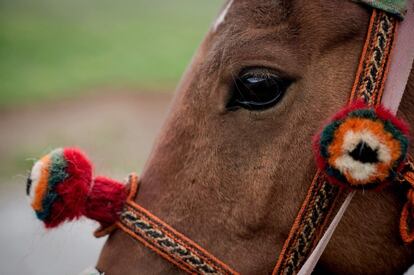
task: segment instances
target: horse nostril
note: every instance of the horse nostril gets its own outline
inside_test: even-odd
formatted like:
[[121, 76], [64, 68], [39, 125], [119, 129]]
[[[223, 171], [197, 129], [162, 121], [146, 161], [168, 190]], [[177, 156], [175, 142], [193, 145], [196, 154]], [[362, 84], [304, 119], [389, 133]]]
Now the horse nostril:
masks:
[[373, 150], [368, 144], [363, 141], [360, 141], [353, 151], [348, 154], [355, 160], [364, 163], [377, 163], [378, 161], [378, 157], [377, 150]]
[[32, 178], [31, 180], [30, 175], [27, 179], [26, 186], [26, 195], [29, 196], [30, 194], [32, 182]]

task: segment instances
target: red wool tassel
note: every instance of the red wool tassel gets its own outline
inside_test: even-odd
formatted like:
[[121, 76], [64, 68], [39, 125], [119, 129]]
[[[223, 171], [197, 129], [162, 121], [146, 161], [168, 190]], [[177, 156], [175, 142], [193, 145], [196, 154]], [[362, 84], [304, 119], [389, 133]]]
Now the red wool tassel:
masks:
[[111, 179], [104, 177], [95, 177], [93, 185], [91, 190], [89, 193], [88, 200], [86, 201], [85, 216], [91, 219], [98, 221], [104, 225], [109, 225], [113, 223], [117, 220], [127, 196], [127, 192], [125, 189], [125, 185]]
[[32, 196], [32, 206], [35, 211], [38, 218], [43, 221], [47, 228], [52, 228], [57, 226], [66, 221], [69, 221], [84, 216], [99, 222], [104, 227], [113, 224], [118, 220], [118, 216], [127, 197], [127, 191], [125, 185], [109, 178], [101, 177], [92, 178], [92, 164], [80, 150], [72, 148], [67, 148], [63, 149], [56, 149], [35, 163], [27, 182], [27, 193]]

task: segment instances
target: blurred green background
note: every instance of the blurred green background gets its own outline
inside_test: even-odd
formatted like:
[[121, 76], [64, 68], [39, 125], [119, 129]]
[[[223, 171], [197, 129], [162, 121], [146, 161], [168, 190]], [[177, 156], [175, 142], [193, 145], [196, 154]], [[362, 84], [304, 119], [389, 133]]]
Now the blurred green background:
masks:
[[82, 269], [95, 264], [104, 239], [94, 239], [92, 233], [97, 224], [82, 221], [66, 224], [59, 229], [46, 232], [28, 205], [25, 190], [26, 178], [35, 160], [57, 147], [76, 146], [87, 152], [95, 166], [95, 174], [107, 176], [122, 180], [132, 171], [140, 173], [152, 148], [156, 135], [165, 119], [174, 88], [201, 40], [207, 32], [224, 1], [220, 0], [11, 0], [0, 0], [0, 219], [5, 221], [0, 228], [0, 274], [78, 274]]
[[159, 90], [172, 90], [223, 1], [217, 0], [178, 0], [174, 1], [158, 0], [71, 0], [0, 0], [0, 108], [5, 105], [23, 103], [72, 95], [101, 87], [130, 87], [148, 91]]
[[[222, 4], [223, 0], [119, 0], [0, 0], [0, 126], [3, 132], [0, 136], [0, 175], [10, 175], [31, 167], [32, 163], [25, 158], [34, 159], [55, 146], [76, 145], [93, 150], [101, 148], [88, 148], [100, 144], [110, 145], [114, 142], [122, 146], [121, 140], [116, 140], [120, 125], [139, 125], [138, 118], [126, 113], [128, 108], [133, 109], [146, 100], [160, 110], [165, 110], [171, 94], [195, 51], [214, 20]], [[90, 120], [71, 119], [73, 110], [85, 111]], [[154, 99], [134, 98], [138, 105], [130, 106], [131, 93], [142, 97], [154, 95]], [[122, 120], [113, 122], [115, 110], [125, 113]], [[99, 121], [106, 117], [104, 128], [94, 133], [93, 128], [99, 128]], [[160, 122], [153, 121], [152, 125], [158, 130]], [[141, 145], [152, 140], [135, 140]], [[83, 101], [88, 101], [90, 106], [80, 107]], [[117, 158], [113, 158], [113, 165], [118, 166]], [[143, 165], [144, 159], [139, 159], [139, 168]], [[160, 98], [157, 94], [164, 94], [167, 98]], [[145, 112], [144, 117], [155, 117]], [[88, 121], [90, 125], [79, 127]], [[48, 126], [46, 133], [40, 130]], [[146, 150], [141, 158], [146, 156]]]

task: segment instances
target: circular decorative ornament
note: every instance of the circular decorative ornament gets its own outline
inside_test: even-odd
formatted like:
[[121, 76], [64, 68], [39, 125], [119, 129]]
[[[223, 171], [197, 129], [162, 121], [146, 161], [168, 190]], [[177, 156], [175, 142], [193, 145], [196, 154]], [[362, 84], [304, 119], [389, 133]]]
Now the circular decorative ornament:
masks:
[[408, 144], [408, 128], [404, 122], [398, 119], [382, 106], [376, 107], [369, 107], [361, 101], [359, 101], [347, 107], [336, 115], [333, 118], [314, 139], [314, 150], [319, 168], [325, 172], [328, 178], [331, 183], [358, 189], [371, 189], [379, 187], [384, 183], [392, 181], [396, 177], [397, 173], [402, 167], [407, 154]]

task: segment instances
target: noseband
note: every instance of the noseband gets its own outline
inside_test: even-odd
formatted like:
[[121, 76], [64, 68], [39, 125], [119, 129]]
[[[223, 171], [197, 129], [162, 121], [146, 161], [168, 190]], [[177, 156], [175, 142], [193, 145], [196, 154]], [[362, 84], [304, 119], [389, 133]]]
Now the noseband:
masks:
[[[338, 155], [335, 160], [330, 159], [336, 154], [332, 150], [327, 153], [328, 147], [338, 141], [338, 129], [346, 129], [346, 123], [353, 125], [353, 130], [358, 127], [358, 121], [365, 119], [376, 126], [386, 128], [388, 132], [395, 131], [404, 132], [403, 127], [386, 111], [380, 107], [384, 92], [389, 93], [389, 85], [386, 81], [391, 63], [391, 54], [398, 56], [393, 50], [396, 46], [396, 34], [400, 23], [395, 16], [385, 11], [373, 8], [369, 26], [354, 83], [350, 94], [348, 107], [335, 117], [332, 121], [317, 137], [315, 145], [320, 165], [308, 189], [307, 193], [277, 260], [273, 274], [310, 274], [352, 198], [353, 194], [359, 189], [374, 188], [387, 181], [407, 184], [410, 188], [409, 199], [403, 210], [400, 227], [401, 235], [406, 243], [414, 241], [414, 236], [410, 224], [414, 211], [414, 166], [411, 160], [403, 154], [405, 143], [404, 137], [395, 134], [400, 154], [395, 157], [396, 166], [392, 166], [389, 173], [381, 172], [379, 178], [365, 182], [360, 174], [342, 173], [341, 166], [351, 156], [365, 164], [374, 162], [382, 158], [380, 149], [374, 152], [365, 142], [360, 143], [348, 156]], [[81, 172], [88, 171], [88, 181], [93, 185], [80, 188], [85, 190], [85, 206], [76, 213], [69, 213], [67, 219], [73, 219], [81, 215], [85, 215], [101, 222], [101, 228], [95, 232], [95, 236], [101, 237], [118, 228], [185, 272], [192, 274], [239, 274], [195, 242], [181, 233], [135, 202], [135, 198], [138, 193], [138, 177], [134, 174], [130, 174], [126, 188], [106, 178], [91, 179], [90, 166], [82, 161], [82, 166], [77, 164], [76, 169], [86, 169]], [[64, 207], [54, 202], [54, 198], [60, 195], [65, 202], [64, 192], [57, 189], [55, 197], [47, 195], [46, 187], [39, 186], [37, 194], [40, 198], [32, 204], [39, 218], [45, 221], [46, 225], [51, 227], [55, 224], [48, 224], [48, 218], [57, 206], [64, 212]], [[117, 187], [110, 191], [116, 193], [117, 201], [123, 201], [118, 210], [106, 216], [104, 221], [99, 213], [89, 210], [93, 204], [90, 193], [94, 194], [94, 201], [106, 206], [108, 198], [92, 190], [106, 184], [112, 184]], [[64, 151], [43, 160], [53, 166], [55, 162], [69, 168], [71, 163], [79, 161], [81, 158], [72, 152]], [[405, 82], [393, 97], [395, 101], [393, 111], [397, 111], [411, 67], [413, 51], [408, 50], [408, 65], [401, 74], [408, 76], [404, 79], [397, 79], [399, 83]], [[39, 184], [52, 184], [52, 189], [67, 178], [49, 180], [42, 178], [43, 173], [50, 173], [40, 168]], [[379, 119], [383, 118], [384, 123], [379, 126], [372, 116]], [[343, 137], [343, 146], [350, 135], [347, 131]], [[82, 178], [78, 178], [75, 183], [81, 185]], [[407, 16], [412, 20], [412, 9]]]

